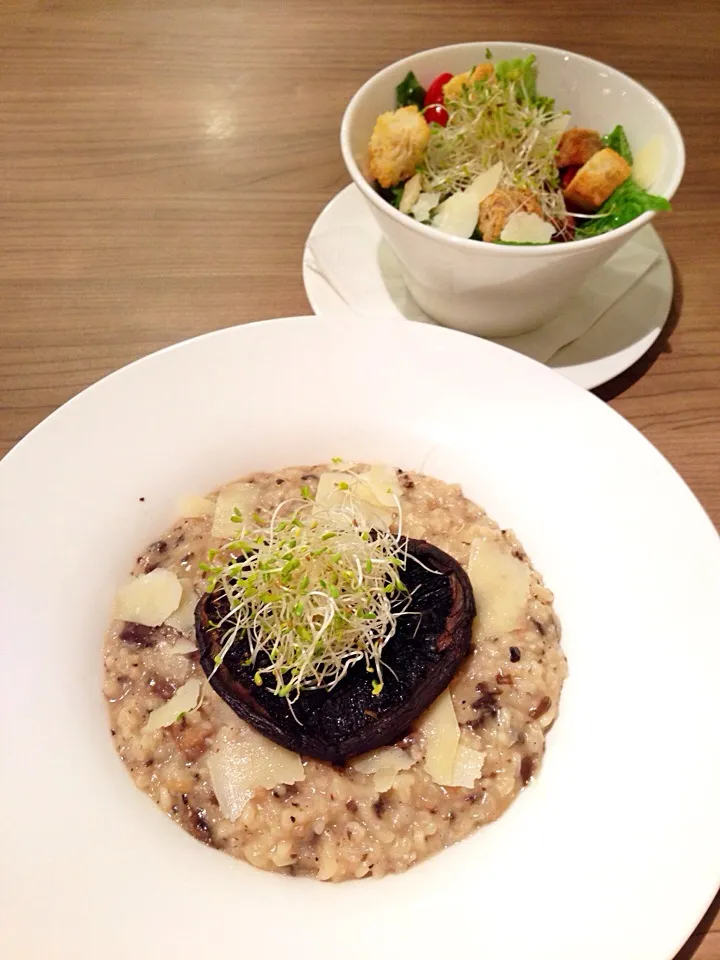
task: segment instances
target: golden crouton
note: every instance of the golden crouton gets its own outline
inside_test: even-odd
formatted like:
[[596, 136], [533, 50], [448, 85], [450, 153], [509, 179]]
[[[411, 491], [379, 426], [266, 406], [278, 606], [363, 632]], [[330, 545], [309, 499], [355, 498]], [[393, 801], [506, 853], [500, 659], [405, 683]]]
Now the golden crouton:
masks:
[[423, 157], [429, 141], [430, 132], [426, 120], [415, 105], [411, 105], [383, 113], [377, 119], [369, 144], [369, 173], [384, 188], [391, 187], [412, 176]]
[[599, 133], [595, 130], [580, 128], [569, 128], [562, 135], [557, 146], [556, 165], [561, 169], [570, 166], [582, 166], [596, 153], [603, 149], [603, 144]]
[[465, 86], [483, 79], [492, 76], [494, 69], [492, 63], [482, 63], [473, 69], [453, 76], [443, 87], [443, 95], [445, 100], [451, 99], [457, 99]]
[[631, 167], [618, 153], [609, 148], [604, 148], [592, 156], [579, 170], [563, 191], [565, 199], [586, 212], [595, 212], [609, 197], [631, 174]]
[[517, 211], [532, 213], [542, 216], [542, 210], [533, 194], [527, 190], [516, 188], [501, 188], [496, 189], [480, 203], [478, 225], [484, 241], [494, 241], [498, 239], [510, 216]]

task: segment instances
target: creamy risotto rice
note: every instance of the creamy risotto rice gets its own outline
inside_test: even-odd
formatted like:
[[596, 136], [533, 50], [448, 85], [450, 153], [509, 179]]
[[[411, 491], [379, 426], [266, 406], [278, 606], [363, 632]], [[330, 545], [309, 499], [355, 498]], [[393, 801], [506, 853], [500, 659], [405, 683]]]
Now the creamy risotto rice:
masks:
[[[498, 817], [540, 770], [547, 731], [555, 719], [566, 668], [552, 596], [511, 530], [502, 530], [456, 486], [412, 472], [399, 472], [404, 534], [433, 543], [467, 566], [472, 542], [480, 537], [491, 541], [529, 570], [529, 588], [512, 628], [497, 635], [482, 629], [483, 604], [479, 602], [471, 652], [449, 686], [460, 731], [460, 743], [485, 755], [481, 774], [472, 787], [440, 786], [424, 767], [426, 744], [420, 720], [398, 744], [406, 758], [402, 769], [383, 779], [354, 769], [352, 760], [343, 768], [302, 757], [304, 780], [255, 790], [234, 822], [224, 816], [213, 788], [209, 763], [220, 744], [241, 741], [248, 728], [208, 686], [200, 707], [167, 726], [146, 731], [148, 716], [191, 678], [206, 680], [195, 651], [190, 648], [194, 633], [188, 617], [178, 616], [155, 628], [115, 619], [106, 637], [104, 653], [104, 692], [108, 702], [112, 736], [117, 750], [135, 782], [163, 812], [199, 840], [264, 869], [334, 881], [402, 871]], [[186, 512], [206, 515], [186, 516], [138, 557], [132, 572], [139, 575], [162, 567], [176, 574], [192, 597], [205, 591], [200, 567], [211, 545], [213, 495]], [[313, 494], [325, 466], [309, 466], [244, 477], [256, 489], [256, 508], [263, 514], [308, 486]]]

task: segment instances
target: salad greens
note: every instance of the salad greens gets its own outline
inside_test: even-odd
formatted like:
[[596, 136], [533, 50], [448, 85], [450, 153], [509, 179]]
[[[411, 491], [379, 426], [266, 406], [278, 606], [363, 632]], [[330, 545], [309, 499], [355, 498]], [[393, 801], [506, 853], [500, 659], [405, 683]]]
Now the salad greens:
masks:
[[396, 88], [396, 107], [399, 108], [411, 105], [415, 105], [420, 109], [424, 107], [425, 90], [418, 81], [414, 73], [411, 70]]
[[[493, 62], [492, 50], [486, 49], [485, 60], [458, 74], [440, 73], [425, 89], [411, 70], [396, 87], [396, 109], [417, 106], [420, 115], [382, 114], [373, 133], [370, 170], [380, 196], [399, 209], [406, 185], [413, 178], [403, 209], [418, 221], [464, 238], [513, 245], [547, 242], [556, 243], [595, 237], [628, 223], [646, 211], [670, 210], [667, 199], [650, 194], [632, 179], [633, 154], [626, 132], [619, 123], [608, 134], [568, 125], [567, 111], [557, 108], [553, 98], [539, 94], [536, 55]], [[512, 229], [505, 229], [513, 215], [524, 210], [533, 220], [513, 220]], [[589, 162], [602, 149], [605, 153], [596, 165]]]
[[621, 125], [617, 125], [611, 133], [602, 138], [604, 145], [612, 149], [622, 157], [629, 165], [633, 166], [633, 155], [626, 135], [624, 129]]
[[[534, 104], [538, 102], [537, 89], [537, 70], [535, 66], [535, 57], [533, 53], [524, 59], [513, 59], [498, 62], [495, 66], [495, 77], [499, 83], [505, 86], [515, 85], [515, 92], [519, 102]], [[543, 98], [547, 103], [548, 110], [552, 110], [554, 103], [551, 98]]]
[[576, 238], [581, 239], [596, 236], [617, 228], [631, 221], [647, 211], [652, 210], [660, 211], [672, 209], [669, 201], [662, 197], [652, 195], [635, 183], [632, 178], [628, 178], [611, 195], [599, 209], [596, 216], [585, 221], [576, 231]]
[[393, 206], [398, 208], [403, 194], [404, 188], [404, 184], [399, 184], [395, 186], [387, 188], [380, 187], [379, 184], [376, 188], [377, 193], [385, 200]]

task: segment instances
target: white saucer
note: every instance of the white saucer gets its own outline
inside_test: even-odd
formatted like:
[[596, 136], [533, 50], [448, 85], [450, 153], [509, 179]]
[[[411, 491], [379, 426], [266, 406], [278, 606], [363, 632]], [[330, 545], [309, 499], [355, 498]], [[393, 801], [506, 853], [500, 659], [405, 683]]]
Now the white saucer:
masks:
[[[658, 259], [642, 278], [582, 336], [560, 350], [546, 363], [580, 386], [592, 389], [620, 374], [646, 353], [658, 337], [668, 316], [672, 300], [673, 282], [670, 261], [660, 238], [652, 226], [648, 226], [637, 236], [643, 238], [644, 243], [657, 251]], [[398, 263], [357, 188], [351, 184], [340, 191], [324, 208], [311, 229], [308, 239], [332, 229], [354, 227], [357, 244], [374, 244], [376, 251], [375, 257], [363, 257], [363, 263], [371, 262], [376, 269], [369, 270], [365, 276], [364, 305], [372, 301], [373, 313], [389, 320], [412, 320], [433, 324], [433, 320], [415, 303], [404, 284]], [[313, 265], [313, 258], [306, 244], [303, 260], [303, 276], [306, 293], [315, 313], [354, 318], [358, 316], [322, 274]], [[512, 340], [506, 339], [502, 343], [512, 347]]]

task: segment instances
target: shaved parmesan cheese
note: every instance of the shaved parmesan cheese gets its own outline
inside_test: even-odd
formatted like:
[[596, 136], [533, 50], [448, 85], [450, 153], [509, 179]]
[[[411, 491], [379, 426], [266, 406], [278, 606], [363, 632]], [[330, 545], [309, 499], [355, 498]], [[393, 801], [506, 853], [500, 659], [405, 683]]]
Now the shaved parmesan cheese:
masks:
[[437, 207], [440, 200], [440, 193], [436, 192], [422, 192], [411, 211], [412, 217], [418, 221], [423, 222], [428, 220], [433, 210]]
[[175, 611], [164, 621], [166, 625], [176, 630], [180, 633], [194, 635], [195, 629], [195, 610], [199, 598], [195, 592], [192, 580], [181, 579], [182, 595], [181, 602]]
[[425, 769], [435, 782], [444, 785], [451, 785], [455, 758], [459, 741], [460, 732], [450, 692], [446, 689], [436, 700], [421, 718], [419, 730], [425, 741]]
[[431, 706], [421, 719], [418, 731], [425, 739], [425, 769], [436, 783], [445, 786], [472, 787], [477, 779], [481, 776], [485, 755], [459, 742], [460, 732], [450, 692], [446, 689]]
[[114, 614], [115, 618], [137, 623], [147, 626], [159, 626], [177, 609], [182, 597], [182, 586], [176, 575], [167, 569], [159, 567], [150, 572], [133, 578], [118, 591], [115, 599]]
[[406, 752], [396, 745], [369, 752], [354, 759], [349, 764], [351, 768], [362, 774], [373, 775], [375, 789], [380, 793], [386, 792], [393, 787], [398, 773], [413, 766], [415, 760]]
[[408, 214], [415, 205], [420, 197], [422, 186], [422, 178], [420, 174], [416, 174], [405, 183], [398, 209], [401, 213]]
[[223, 816], [232, 821], [237, 819], [257, 788], [271, 789], [281, 784], [291, 784], [304, 780], [305, 774], [300, 757], [260, 735], [246, 724], [242, 724], [241, 728], [218, 747], [208, 758], [207, 764], [213, 788]]
[[186, 518], [192, 518], [208, 516], [212, 514], [215, 506], [213, 500], [195, 495], [190, 495], [181, 499], [178, 505], [178, 512], [181, 517]]
[[392, 471], [388, 467], [377, 466], [358, 476], [334, 471], [320, 474], [315, 499], [316, 507], [329, 508], [345, 504], [349, 496], [353, 497], [369, 526], [390, 527], [396, 510], [393, 492], [400, 493], [400, 488]]
[[571, 117], [569, 113], [565, 113], [557, 116], [544, 125], [543, 130], [546, 134], [554, 138], [559, 138], [570, 125]]
[[500, 235], [501, 240], [507, 242], [534, 244], [548, 244], [556, 228], [536, 214], [522, 211], [515, 211], [508, 219]]
[[148, 732], [169, 726], [177, 720], [184, 714], [194, 709], [199, 702], [202, 684], [198, 679], [190, 679], [176, 691], [172, 698], [151, 712], [144, 730]]
[[168, 653], [175, 656], [182, 655], [186, 655], [195, 652], [197, 649], [195, 642], [188, 637], [180, 637], [168, 649]]
[[497, 188], [503, 171], [503, 166], [502, 162], [498, 162], [475, 178], [469, 186], [465, 189], [464, 193], [474, 196], [479, 204]]
[[257, 499], [257, 491], [253, 484], [239, 482], [229, 485], [221, 490], [216, 501], [212, 527], [211, 536], [224, 539], [232, 539], [239, 533], [240, 525], [232, 521], [231, 517], [236, 508], [243, 517], [253, 513]]
[[386, 465], [373, 465], [365, 472], [359, 475], [361, 483], [356, 487], [356, 495], [370, 502], [386, 507], [396, 509], [396, 500], [400, 498], [402, 490], [394, 470]]
[[194, 635], [195, 625], [195, 611], [198, 601], [197, 595], [193, 595], [193, 597], [183, 601], [176, 611], [169, 617], [165, 620], [165, 624], [183, 634]]
[[468, 570], [468, 575], [473, 586], [477, 607], [475, 630], [482, 636], [497, 636], [514, 629], [525, 612], [530, 590], [530, 570], [528, 565], [510, 554], [503, 541], [488, 536], [472, 540]]
[[456, 751], [450, 786], [472, 788], [481, 776], [486, 754], [475, 750], [460, 743]]
[[503, 172], [503, 164], [498, 162], [475, 178], [466, 189], [447, 198], [438, 208], [433, 221], [433, 226], [446, 233], [467, 239], [471, 237], [478, 223], [479, 209], [480, 202], [496, 189]]
[[643, 189], [650, 190], [657, 179], [665, 163], [665, 145], [663, 139], [657, 134], [649, 140], [636, 154], [632, 168], [632, 177], [636, 184]]
[[472, 192], [464, 191], [452, 195], [440, 204], [432, 222], [433, 226], [442, 232], [467, 239], [471, 236], [477, 226], [479, 214], [479, 202], [477, 198]]
[[371, 751], [356, 757], [350, 761], [349, 766], [360, 773], [368, 775], [376, 773], [380, 770], [391, 769], [396, 772], [410, 768], [414, 762], [407, 752], [396, 746], [391, 746]]
[[[315, 504], [327, 508], [342, 505], [347, 499], [348, 491], [355, 483], [355, 476], [339, 471], [330, 471], [320, 475], [315, 496]], [[347, 483], [347, 488], [340, 486]]]

